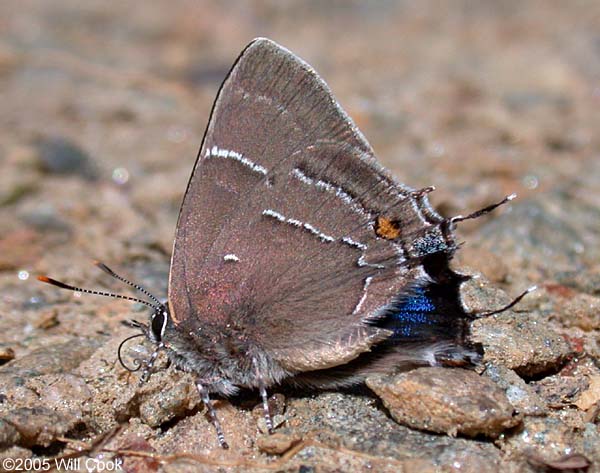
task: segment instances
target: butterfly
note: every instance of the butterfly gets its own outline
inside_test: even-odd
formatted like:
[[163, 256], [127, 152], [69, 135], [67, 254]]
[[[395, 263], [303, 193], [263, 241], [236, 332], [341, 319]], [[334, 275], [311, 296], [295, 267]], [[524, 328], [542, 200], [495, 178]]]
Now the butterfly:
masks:
[[[270, 39], [259, 38], [247, 45], [220, 87], [180, 211], [171, 260], [167, 304], [100, 263], [100, 269], [141, 291], [150, 300], [140, 300], [153, 309], [148, 323], [133, 323], [157, 347], [143, 366], [142, 381], [149, 377], [159, 352], [164, 350], [176, 366], [195, 375], [198, 390], [216, 429], [220, 445], [228, 446], [210, 397], [214, 395], [230, 396], [242, 388], [257, 389], [261, 394], [267, 427], [273, 430], [266, 390], [285, 382], [320, 388], [334, 388], [362, 382], [366, 376], [421, 365], [468, 365], [478, 362], [482, 352], [469, 341], [469, 324], [478, 314], [468, 314], [459, 302], [460, 285], [469, 278], [450, 270], [449, 263], [457, 249], [455, 229], [459, 221], [480, 216], [511, 200], [513, 196], [464, 217], [444, 218], [431, 207], [427, 196], [434, 188], [413, 189], [396, 181], [377, 161], [370, 145], [335, 99], [326, 84], [308, 64]], [[42, 275], [39, 280], [67, 289], [137, 300], [131, 297], [77, 288]]]

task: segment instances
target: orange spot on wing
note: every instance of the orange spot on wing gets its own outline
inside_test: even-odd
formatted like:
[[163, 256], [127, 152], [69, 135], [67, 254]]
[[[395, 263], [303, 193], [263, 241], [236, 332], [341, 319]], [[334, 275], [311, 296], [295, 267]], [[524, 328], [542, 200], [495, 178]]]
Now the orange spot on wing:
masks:
[[378, 236], [390, 240], [394, 240], [400, 236], [400, 229], [397, 223], [385, 217], [378, 216], [375, 227], [375, 231]]

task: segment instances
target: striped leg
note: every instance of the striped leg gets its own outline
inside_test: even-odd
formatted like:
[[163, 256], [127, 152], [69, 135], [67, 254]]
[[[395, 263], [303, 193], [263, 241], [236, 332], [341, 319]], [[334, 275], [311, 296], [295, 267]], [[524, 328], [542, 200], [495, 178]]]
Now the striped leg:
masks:
[[273, 424], [272, 419], [270, 413], [270, 409], [268, 401], [268, 396], [264, 380], [259, 370], [257, 361], [253, 357], [253, 363], [255, 367], [256, 373], [259, 383], [259, 391], [262, 401], [265, 421], [268, 433], [271, 434], [273, 433]]
[[217, 436], [220, 445], [223, 449], [227, 449], [230, 447], [225, 440], [225, 437], [221, 425], [219, 421], [214, 407], [210, 399], [209, 394], [206, 388], [202, 385], [200, 381], [196, 381], [196, 385], [199, 392], [202, 400], [208, 411], [209, 416], [216, 430]]

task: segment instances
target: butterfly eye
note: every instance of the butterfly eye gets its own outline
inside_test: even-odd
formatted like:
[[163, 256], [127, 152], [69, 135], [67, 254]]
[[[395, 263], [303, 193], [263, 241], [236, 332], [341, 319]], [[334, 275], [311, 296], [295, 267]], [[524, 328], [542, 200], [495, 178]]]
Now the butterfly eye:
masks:
[[157, 342], [161, 342], [165, 331], [168, 319], [168, 315], [167, 311], [163, 310], [157, 310], [152, 314], [151, 321], [151, 328], [152, 334]]

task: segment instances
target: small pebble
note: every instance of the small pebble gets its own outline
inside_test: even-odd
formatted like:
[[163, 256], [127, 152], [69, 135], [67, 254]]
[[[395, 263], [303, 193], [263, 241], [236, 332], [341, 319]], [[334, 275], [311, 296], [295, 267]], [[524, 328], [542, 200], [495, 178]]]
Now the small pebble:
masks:
[[471, 324], [472, 336], [472, 341], [481, 344], [484, 349], [484, 361], [502, 365], [513, 370], [519, 375], [527, 378], [558, 370], [572, 352], [571, 347], [562, 336], [555, 332], [545, 320], [536, 318], [535, 314], [531, 312], [526, 315], [509, 312], [476, 320]]
[[480, 435], [496, 437], [505, 430], [516, 425], [520, 422], [502, 389], [492, 381], [470, 370], [435, 367], [426, 367], [388, 377], [373, 377], [367, 379], [367, 385], [380, 397], [394, 419], [398, 422], [413, 428], [452, 435], [461, 434], [472, 437]]
[[13, 349], [9, 347], [0, 347], [0, 364], [13, 360], [15, 357], [15, 353]]
[[574, 405], [580, 394], [588, 388], [588, 378], [580, 376], [564, 376], [560, 374], [547, 376], [540, 380], [531, 382], [530, 385], [535, 391], [547, 404], [551, 408], [555, 409]]
[[262, 436], [257, 439], [257, 445], [260, 450], [265, 453], [275, 455], [279, 455], [284, 453], [297, 444], [302, 440], [300, 438], [282, 433], [273, 433], [275, 434]]
[[[286, 399], [284, 395], [280, 393], [276, 393], [268, 398], [269, 410], [271, 416], [281, 415], [285, 412], [286, 406]], [[264, 411], [262, 401], [261, 403], [256, 404], [252, 410], [252, 414], [258, 419], [259, 418], [264, 417]]]
[[[286, 420], [286, 418], [282, 415], [274, 415], [276, 416], [272, 416], [272, 419], [273, 429], [276, 429], [282, 425]], [[259, 429], [262, 433], [267, 434], [268, 430], [264, 416], [260, 418], [259, 418], [257, 422], [257, 425]]]
[[34, 324], [35, 328], [46, 330], [59, 325], [58, 314], [58, 310], [54, 308], [47, 311], [43, 312]]
[[20, 439], [20, 434], [14, 426], [2, 419], [0, 419], [0, 450], [3, 450], [16, 444]]
[[50, 174], [63, 175], [78, 175], [90, 179], [95, 179], [97, 176], [97, 172], [88, 153], [83, 150], [80, 146], [66, 138], [62, 137], [46, 137], [38, 140], [36, 144], [38, 153], [39, 164], [42, 170]]
[[84, 338], [74, 338], [68, 342], [62, 343], [50, 344], [39, 348], [20, 358], [0, 368], [0, 375], [16, 376], [27, 378], [44, 374], [59, 373], [68, 371], [75, 368], [83, 361], [89, 358], [98, 347], [100, 343], [98, 340], [92, 340]]
[[[152, 427], [157, 427], [176, 417], [183, 416], [186, 412], [190, 411], [200, 404], [200, 399], [195, 386], [188, 378], [181, 376], [177, 373], [163, 371], [155, 373], [144, 387], [139, 406], [139, 414], [142, 421], [146, 424]], [[169, 389], [164, 389], [166, 385]]]
[[19, 435], [19, 445], [27, 447], [37, 445], [48, 446], [60, 436], [71, 430], [80, 421], [77, 417], [58, 413], [45, 407], [38, 406], [33, 408], [21, 408], [15, 409], [5, 414], [0, 420], [0, 424], [5, 422], [13, 426]]
[[589, 385], [587, 389], [583, 391], [575, 402], [575, 404], [578, 408], [582, 410], [587, 411], [592, 408], [600, 407], [600, 376], [596, 375], [589, 378]]
[[43, 232], [49, 231], [62, 232], [71, 232], [71, 226], [58, 213], [53, 205], [42, 203], [33, 208], [19, 213], [19, 217], [24, 223], [38, 231]]
[[548, 408], [547, 404], [536, 391], [534, 387], [528, 384], [513, 371], [501, 365], [495, 365], [490, 363], [485, 366], [484, 376], [488, 377], [504, 390], [509, 401], [518, 412], [525, 415], [544, 415], [548, 413]]

